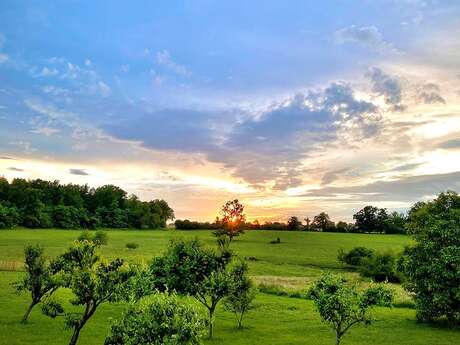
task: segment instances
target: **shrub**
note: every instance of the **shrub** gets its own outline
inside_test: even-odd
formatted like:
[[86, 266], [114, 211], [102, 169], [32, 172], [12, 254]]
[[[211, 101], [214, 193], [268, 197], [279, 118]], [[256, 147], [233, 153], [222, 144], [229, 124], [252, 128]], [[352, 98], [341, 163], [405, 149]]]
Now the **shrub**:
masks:
[[19, 215], [18, 209], [15, 207], [10, 207], [0, 204], [0, 229], [6, 229], [11, 228], [15, 226], [19, 223], [20, 216]]
[[79, 241], [92, 241], [92, 233], [91, 235], [90, 231], [84, 230], [86, 231], [81, 232], [77, 239]]
[[372, 257], [374, 254], [374, 250], [368, 248], [362, 247], [356, 247], [352, 249], [347, 253], [342, 250], [339, 250], [338, 259], [340, 261], [349, 265], [353, 266], [357, 266], [361, 265], [362, 261], [365, 259]]
[[95, 236], [94, 234], [93, 241], [98, 245], [107, 245], [108, 241], [108, 237], [107, 232], [100, 230], [98, 231], [96, 231]]
[[396, 264], [397, 262], [397, 256], [389, 251], [384, 253], [377, 253], [369, 257], [362, 260], [359, 269], [360, 272], [363, 276], [372, 278], [375, 282], [381, 282], [385, 281], [397, 283], [401, 281], [401, 277], [397, 270]]
[[281, 242], [280, 238], [279, 237], [275, 240], [270, 241], [270, 244], [280, 244]]
[[126, 248], [131, 249], [136, 249], [140, 246], [136, 243], [132, 242], [128, 242], [127, 244], [126, 242]]
[[188, 345], [198, 345], [202, 343], [201, 338], [205, 329], [206, 321], [203, 315], [197, 311], [193, 305], [183, 302], [176, 295], [160, 294], [155, 295], [152, 299], [146, 302], [130, 306], [121, 319], [111, 325], [111, 333], [105, 340], [105, 345], [130, 345], [134, 344], [139, 345], [161, 344]]

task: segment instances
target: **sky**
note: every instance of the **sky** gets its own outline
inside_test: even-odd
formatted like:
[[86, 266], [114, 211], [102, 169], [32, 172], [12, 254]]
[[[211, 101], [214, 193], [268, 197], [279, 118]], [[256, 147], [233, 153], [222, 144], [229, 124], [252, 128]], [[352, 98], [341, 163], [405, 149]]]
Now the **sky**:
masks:
[[94, 186], [115, 184], [145, 200], [164, 198], [174, 209], [178, 219], [213, 220], [224, 201], [236, 198], [245, 203], [248, 220], [285, 221], [291, 214], [305, 219], [326, 210], [333, 220], [351, 220], [353, 213], [368, 204], [404, 212], [416, 201], [430, 199], [443, 190], [460, 190], [460, 2], [456, 0], [264, 1], [27, 1], [3, 0], [0, 4], [0, 175], [9, 178], [38, 178]]

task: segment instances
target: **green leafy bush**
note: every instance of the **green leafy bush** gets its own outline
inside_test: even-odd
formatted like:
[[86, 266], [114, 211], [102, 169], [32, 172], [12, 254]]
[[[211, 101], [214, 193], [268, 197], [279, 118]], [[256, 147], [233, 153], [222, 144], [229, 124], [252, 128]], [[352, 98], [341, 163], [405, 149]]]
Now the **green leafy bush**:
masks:
[[128, 242], [127, 244], [126, 242], [126, 248], [131, 249], [136, 249], [140, 246], [136, 243], [132, 242]]
[[397, 256], [389, 251], [384, 253], [377, 253], [369, 257], [362, 260], [359, 270], [363, 276], [372, 278], [375, 282], [382, 282], [386, 281], [390, 282], [399, 283], [401, 280], [401, 276], [397, 269]]
[[164, 294], [160, 293], [153, 296], [149, 301], [130, 306], [123, 316], [121, 320], [115, 322], [111, 327], [111, 333], [105, 340], [105, 345], [130, 345], [134, 344], [139, 345], [161, 344], [182, 345], [199, 345], [206, 325], [206, 319], [194, 306], [181, 300], [175, 294]]
[[340, 250], [338, 256], [338, 260], [349, 265], [356, 266], [362, 265], [361, 264], [364, 259], [371, 258], [374, 254], [374, 250], [368, 248], [362, 247], [356, 247], [347, 252], [342, 251], [344, 250]]

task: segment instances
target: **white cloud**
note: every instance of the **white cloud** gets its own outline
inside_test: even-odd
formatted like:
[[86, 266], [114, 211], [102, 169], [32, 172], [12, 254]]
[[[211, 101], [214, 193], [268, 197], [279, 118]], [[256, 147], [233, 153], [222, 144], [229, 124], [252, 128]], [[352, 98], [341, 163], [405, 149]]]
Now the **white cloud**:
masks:
[[60, 130], [56, 128], [46, 127], [40, 127], [30, 131], [32, 133], [33, 133], [46, 136], [47, 137], [49, 137], [60, 132]]
[[191, 73], [185, 66], [178, 64], [172, 60], [172, 59], [169, 52], [170, 51], [164, 50], [156, 53], [156, 61], [158, 65], [161, 65], [166, 67], [171, 70], [178, 75], [185, 77], [190, 77]]
[[381, 32], [374, 26], [358, 27], [352, 24], [351, 26], [340, 29], [335, 32], [335, 36], [337, 43], [341, 44], [348, 43], [356, 43], [373, 49], [382, 53], [400, 53], [400, 51], [395, 48], [393, 44], [386, 41], [383, 36]]

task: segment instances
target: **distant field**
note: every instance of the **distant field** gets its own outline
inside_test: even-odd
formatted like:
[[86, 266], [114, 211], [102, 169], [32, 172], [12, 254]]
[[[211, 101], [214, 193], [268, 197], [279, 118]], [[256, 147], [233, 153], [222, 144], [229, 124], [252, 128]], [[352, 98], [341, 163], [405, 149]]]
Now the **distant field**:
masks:
[[[364, 246], [382, 250], [400, 250], [411, 241], [407, 236], [265, 231], [251, 231], [237, 239], [231, 247], [239, 257], [253, 257], [256, 261], [250, 261], [250, 273], [256, 281], [280, 286], [286, 289], [303, 289], [324, 270], [331, 270], [357, 279], [357, 275], [343, 268], [337, 260], [337, 251], [341, 248], [346, 250], [356, 246]], [[67, 344], [70, 331], [64, 330], [62, 320], [52, 320], [40, 314], [39, 309], [34, 310], [29, 324], [23, 325], [18, 322], [28, 303], [28, 297], [15, 295], [9, 284], [23, 274], [14, 270], [19, 269], [24, 245], [28, 243], [41, 243], [46, 249], [47, 255], [52, 256], [59, 254], [79, 235], [80, 231], [56, 230], [0, 230], [0, 271], [0, 325], [0, 345], [39, 344], [48, 345]], [[223, 311], [217, 312], [215, 340], [205, 340], [205, 344], [334, 344], [334, 336], [331, 330], [321, 322], [310, 301], [293, 298], [281, 297], [259, 293], [257, 297], [258, 308], [249, 314], [246, 324], [247, 328], [240, 331], [234, 329], [233, 315]], [[376, 312], [377, 322], [368, 328], [358, 327], [345, 337], [344, 344], [447, 345], [460, 343], [460, 332], [416, 323], [414, 310], [405, 308], [395, 308], [388, 310], [379, 308]], [[169, 230], [147, 231], [120, 231], [110, 230], [108, 246], [102, 246], [102, 253], [108, 257], [120, 256], [130, 261], [147, 261], [164, 250], [170, 240], [174, 238], [199, 238], [210, 246], [216, 243], [210, 231], [173, 231]], [[79, 344], [84, 345], [102, 344], [108, 330], [109, 319], [118, 317], [123, 309], [123, 305], [104, 305], [83, 331]], [[135, 250], [125, 249], [126, 242], [136, 242], [140, 247]], [[282, 244], [272, 245], [268, 243], [277, 237], [281, 239]], [[397, 286], [398, 294], [403, 294], [402, 289]], [[59, 293], [66, 294], [66, 290]]]

